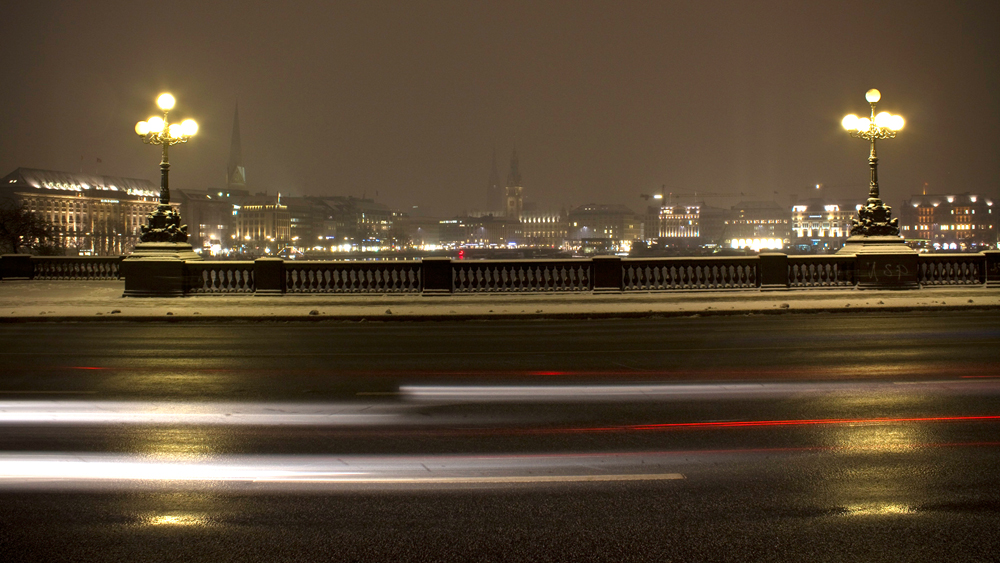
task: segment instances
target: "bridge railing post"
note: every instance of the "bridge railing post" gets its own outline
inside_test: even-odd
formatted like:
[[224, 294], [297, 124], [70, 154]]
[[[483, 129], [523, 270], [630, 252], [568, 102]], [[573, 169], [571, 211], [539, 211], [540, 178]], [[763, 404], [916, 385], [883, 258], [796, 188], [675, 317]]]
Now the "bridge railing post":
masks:
[[422, 294], [449, 294], [453, 293], [454, 287], [452, 267], [452, 262], [451, 258], [444, 258], [434, 257], [421, 259], [421, 272]]
[[286, 289], [284, 265], [284, 260], [280, 258], [268, 257], [259, 258], [254, 261], [254, 285], [256, 294], [281, 294], [285, 293]]
[[618, 256], [595, 256], [592, 258], [593, 270], [593, 290], [596, 292], [621, 292], [624, 290], [623, 281], [622, 258]]
[[982, 274], [984, 279], [982, 281], [989, 287], [1000, 287], [1000, 250], [988, 250], [981, 253], [985, 255], [985, 267]]
[[170, 297], [183, 296], [187, 287], [185, 262], [179, 259], [147, 260], [123, 260], [121, 266], [121, 275], [125, 280], [124, 297]]
[[34, 276], [34, 270], [32, 262], [32, 256], [25, 254], [4, 254], [0, 260], [0, 279], [32, 279]]
[[789, 288], [788, 256], [783, 253], [768, 253], [767, 252], [759, 254], [759, 270], [760, 290], [783, 290]]

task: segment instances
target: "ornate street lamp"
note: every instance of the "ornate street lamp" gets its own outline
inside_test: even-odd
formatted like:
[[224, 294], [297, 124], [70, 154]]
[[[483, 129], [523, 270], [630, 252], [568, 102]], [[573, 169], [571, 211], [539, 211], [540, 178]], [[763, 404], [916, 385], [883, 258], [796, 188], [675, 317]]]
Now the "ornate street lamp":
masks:
[[865, 96], [871, 107], [870, 117], [859, 117], [853, 114], [845, 116], [842, 121], [843, 127], [849, 131], [852, 137], [862, 138], [870, 141], [869, 163], [871, 171], [869, 195], [865, 206], [860, 209], [858, 218], [853, 219], [849, 237], [845, 249], [874, 243], [880, 245], [902, 243], [899, 233], [898, 219], [890, 218], [891, 208], [882, 202], [879, 192], [877, 170], [876, 140], [894, 138], [899, 130], [904, 126], [904, 119], [898, 115], [892, 115], [887, 112], [876, 113], [876, 105], [880, 98], [880, 92], [876, 89], [869, 89]]
[[136, 132], [145, 144], [162, 145], [160, 202], [156, 209], [148, 215], [148, 224], [141, 226], [140, 243], [179, 243], [186, 244], [188, 237], [186, 225], [182, 225], [180, 216], [170, 205], [169, 182], [168, 178], [169, 170], [168, 146], [186, 142], [198, 131], [198, 125], [193, 119], [187, 119], [180, 123], [169, 124], [168, 113], [174, 107], [175, 99], [170, 93], [163, 93], [157, 99], [157, 104], [163, 112], [163, 117], [154, 116], [145, 121], [138, 122], [135, 127]]

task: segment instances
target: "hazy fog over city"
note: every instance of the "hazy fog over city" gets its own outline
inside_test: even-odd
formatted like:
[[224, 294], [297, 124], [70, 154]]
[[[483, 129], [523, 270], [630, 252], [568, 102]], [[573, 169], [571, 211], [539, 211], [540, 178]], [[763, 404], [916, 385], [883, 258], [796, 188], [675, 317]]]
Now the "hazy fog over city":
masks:
[[504, 177], [513, 147], [518, 150], [526, 200], [546, 210], [597, 201], [642, 209], [642, 193], [732, 193], [782, 202], [821, 183], [830, 197], [864, 197], [868, 179], [866, 143], [848, 138], [839, 125], [843, 114], [867, 112], [864, 91], [875, 86], [883, 93], [879, 107], [907, 118], [905, 133], [881, 148], [882, 196], [890, 206], [919, 191], [996, 193], [1000, 167], [995, 157], [999, 139], [996, 4], [992, 2], [654, 2], [331, 2], [38, 2], [6, 4], [0, 11], [6, 24], [0, 39], [0, 65], [7, 80], [0, 93], [0, 173], [24, 167], [157, 179], [156, 154], [133, 138], [132, 126], [155, 112], [151, 101], [164, 89], [177, 96], [176, 118], [194, 117], [202, 125], [197, 138], [174, 154], [172, 187], [198, 189], [224, 186], [234, 108], [238, 102], [248, 190], [306, 195], [364, 195], [399, 210], [442, 216], [483, 208], [494, 148]]

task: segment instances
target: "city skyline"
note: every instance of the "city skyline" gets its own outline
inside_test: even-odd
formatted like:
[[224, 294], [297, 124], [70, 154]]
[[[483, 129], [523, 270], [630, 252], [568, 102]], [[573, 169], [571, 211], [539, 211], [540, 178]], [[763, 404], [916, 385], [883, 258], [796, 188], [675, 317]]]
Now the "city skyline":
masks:
[[[598, 201], [643, 209], [642, 195], [666, 187], [667, 192], [727, 192], [784, 197], [822, 183], [833, 197], [865, 197], [867, 147], [845, 135], [838, 122], [845, 113], [864, 113], [864, 90], [881, 88], [884, 108], [908, 118], [900, 137], [880, 146], [883, 198], [892, 205], [928, 186], [929, 193], [997, 193], [1000, 166], [995, 159], [1000, 123], [995, 102], [997, 41], [988, 25], [994, 4], [885, 3], [873, 6], [855, 2], [815, 7], [784, 3], [724, 3], [720, 7], [629, 4], [613, 8], [597, 3], [503, 3], [337, 6], [299, 2], [282, 11], [208, 7], [180, 2], [167, 13], [131, 4], [91, 6], [46, 2], [3, 9], [7, 21], [51, 21], [49, 27], [16, 26], [1, 39], [4, 74], [18, 77], [0, 95], [0, 170], [31, 167], [155, 179], [156, 156], [133, 140], [132, 124], [155, 113], [154, 97], [167, 89], [177, 96], [176, 116], [196, 118], [202, 126], [197, 139], [173, 153], [172, 185], [184, 190], [224, 187], [234, 108], [239, 104], [248, 189], [306, 195], [368, 195], [404, 211], [416, 206], [442, 216], [483, 208], [494, 147], [502, 164], [517, 145], [526, 200], [546, 210]], [[121, 49], [122, 45], [153, 45], [146, 30], [154, 20], [160, 30], [177, 30], [177, 40], [164, 47]]]

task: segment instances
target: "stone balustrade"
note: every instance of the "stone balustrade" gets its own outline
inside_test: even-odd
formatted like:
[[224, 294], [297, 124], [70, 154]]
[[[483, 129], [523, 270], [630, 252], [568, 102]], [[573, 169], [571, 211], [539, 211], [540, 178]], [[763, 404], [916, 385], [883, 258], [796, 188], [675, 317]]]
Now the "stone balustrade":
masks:
[[556, 260], [461, 260], [446, 258], [393, 261], [289, 261], [267, 257], [251, 261], [217, 261], [147, 260], [132, 262], [121, 257], [44, 257], [24, 255], [4, 255], [0, 260], [0, 275], [4, 279], [85, 280], [126, 278], [126, 296], [151, 296], [221, 294], [295, 294], [414, 293], [433, 294], [555, 292], [626, 292], [880, 288], [913, 288], [951, 285], [1000, 287], [1000, 250], [969, 254], [913, 254], [900, 256], [798, 255], [771, 253], [742, 257], [623, 258], [614, 256]]

